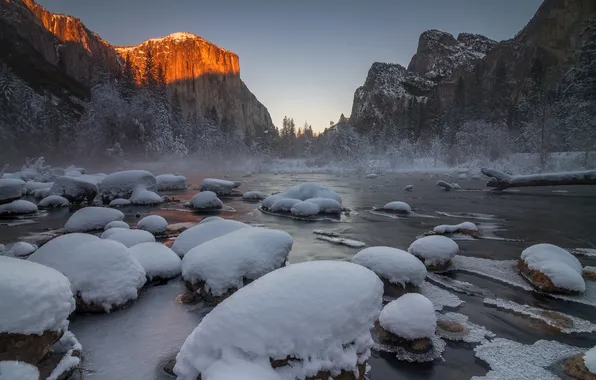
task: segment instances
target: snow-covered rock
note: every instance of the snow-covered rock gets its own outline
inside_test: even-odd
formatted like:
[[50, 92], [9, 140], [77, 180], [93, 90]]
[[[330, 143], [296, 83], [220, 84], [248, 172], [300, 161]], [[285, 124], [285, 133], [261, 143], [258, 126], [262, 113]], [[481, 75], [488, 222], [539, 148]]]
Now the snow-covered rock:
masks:
[[253, 361], [232, 357], [225, 356], [207, 369], [201, 376], [201, 380], [229, 380], [233, 379], [238, 380], [283, 380], [275, 371], [267, 360]]
[[137, 186], [132, 193], [130, 198], [130, 202], [135, 205], [155, 205], [163, 203], [163, 198], [155, 192], [148, 190], [141, 186]]
[[108, 230], [113, 228], [130, 229], [130, 227], [126, 222], [117, 220], [115, 221], [109, 222], [109, 223], [105, 225], [104, 230]]
[[370, 173], [366, 175], [365, 178], [369, 179], [373, 179], [378, 177], [378, 174], [374, 173]]
[[185, 190], [187, 187], [187, 178], [181, 175], [171, 174], [164, 174], [156, 176], [157, 184], [157, 191], [170, 191]]
[[243, 228], [252, 228], [248, 225], [234, 220], [225, 220], [214, 220], [207, 222], [203, 221], [196, 226], [190, 228], [179, 235], [172, 245], [172, 250], [182, 258], [188, 251], [197, 246], [210, 240]]
[[167, 220], [161, 216], [157, 215], [150, 215], [141, 219], [138, 223], [136, 227], [137, 229], [147, 231], [155, 235], [163, 234], [167, 230], [168, 224]]
[[239, 183], [233, 181], [218, 179], [210, 178], [206, 178], [201, 182], [200, 187], [200, 192], [209, 191], [213, 192], [218, 195], [230, 195], [233, 191], [233, 189], [239, 187]]
[[114, 227], [107, 229], [105, 229], [103, 233], [100, 236], [101, 239], [106, 239], [117, 232], [130, 230], [130, 225], [128, 228], [124, 227]]
[[25, 200], [19, 199], [6, 204], [0, 205], [0, 215], [14, 215], [29, 214], [37, 212], [38, 210], [37, 206], [33, 203]]
[[586, 367], [590, 372], [591, 374], [596, 375], [596, 347], [593, 347], [584, 354], [583, 359], [584, 363]]
[[217, 216], [209, 216], [207, 217], [202, 219], [199, 223], [200, 224], [202, 224], [218, 220], [224, 220], [224, 218]]
[[162, 244], [154, 242], [146, 242], [135, 245], [129, 248], [129, 251], [134, 258], [139, 262], [144, 269], [147, 277], [149, 280], [158, 279], [166, 280], [178, 276], [181, 272], [181, 258], [169, 248]]
[[313, 203], [319, 206], [320, 213], [325, 214], [340, 214], [342, 211], [342, 206], [337, 200], [329, 198], [310, 198], [305, 201], [308, 202]]
[[408, 252], [420, 259], [429, 269], [442, 269], [446, 267], [459, 251], [459, 247], [455, 241], [446, 237], [438, 235], [429, 235], [416, 240], [408, 247]]
[[408, 185], [404, 187], [404, 190], [410, 192], [414, 189], [414, 186], [412, 185]]
[[266, 194], [260, 191], [248, 191], [243, 194], [243, 199], [246, 200], [262, 200], [266, 198], [267, 196]]
[[292, 206], [290, 210], [291, 214], [295, 216], [302, 217], [308, 217], [316, 215], [320, 213], [320, 208], [317, 204], [305, 201], [299, 201]]
[[68, 220], [65, 225], [66, 232], [84, 232], [96, 230], [102, 230], [110, 221], [121, 221], [124, 219], [124, 215], [121, 211], [110, 208], [98, 207], [86, 207], [76, 211]]
[[408, 293], [389, 303], [382, 310], [379, 317], [379, 324], [385, 330], [401, 338], [411, 341], [417, 339], [434, 337], [437, 321], [433, 304], [429, 299], [418, 293]]
[[216, 193], [211, 191], [202, 191], [193, 197], [190, 202], [190, 207], [196, 210], [205, 211], [221, 209], [223, 206], [223, 202], [218, 198]]
[[109, 207], [114, 207], [116, 208], [125, 206], [130, 205], [132, 204], [130, 200], [121, 198], [115, 198], [117, 199], [113, 199], [109, 204]]
[[174, 371], [180, 380], [193, 380], [232, 353], [240, 354], [242, 359], [267, 363], [270, 359], [283, 361], [291, 359], [274, 370], [284, 379], [303, 379], [310, 376], [316, 377], [325, 370], [339, 375], [340, 371], [353, 372], [364, 367], [364, 362], [368, 359], [372, 345], [370, 329], [378, 316], [382, 302], [382, 283], [375, 274], [364, 267], [344, 262], [314, 261], [287, 266], [269, 273], [239, 290], [208, 313], [186, 340], [178, 355]]
[[[351, 261], [356, 264], [362, 265], [376, 273], [382, 280], [389, 284], [398, 285], [402, 288], [412, 287], [417, 287], [425, 280], [427, 273], [426, 267], [421, 261], [406, 251], [394, 248], [381, 246], [371, 247], [362, 250], [352, 257]], [[388, 293], [389, 289], [384, 289]]]
[[19, 199], [25, 194], [26, 190], [25, 186], [25, 182], [19, 179], [8, 179], [4, 178], [0, 180], [0, 203], [3, 203]]
[[468, 234], [474, 236], [478, 236], [480, 233], [478, 226], [471, 222], [467, 221], [456, 225], [441, 225], [434, 227], [433, 232], [437, 234], [446, 234], [459, 233]]
[[39, 370], [34, 366], [30, 364], [26, 363], [22, 361], [10, 361], [0, 361], [0, 380], [39, 380]]
[[70, 203], [67, 199], [61, 196], [57, 195], [51, 195], [42, 199], [38, 204], [38, 208], [54, 208], [67, 207], [71, 204]]
[[85, 201], [89, 204], [91, 204], [98, 193], [98, 188], [96, 184], [87, 180], [83, 179], [66, 176], [57, 177], [50, 189], [50, 194], [62, 196], [72, 202], [80, 203]]
[[301, 200], [292, 198], [281, 198], [272, 205], [269, 209], [269, 211], [276, 213], [287, 213], [291, 212], [291, 208], [296, 204], [300, 202], [301, 202]]
[[157, 180], [150, 172], [142, 170], [129, 170], [112, 173], [105, 177], [99, 186], [99, 192], [105, 203], [116, 198], [130, 198], [134, 190], [139, 187], [151, 191], [155, 191], [157, 187]]
[[271, 195], [265, 198], [261, 204], [261, 207], [266, 210], [268, 210], [278, 201], [284, 198], [278, 194], [274, 195]]
[[[55, 239], [43, 246], [39, 250], [29, 257], [29, 260], [44, 264], [57, 270], [63, 274], [70, 280], [72, 292], [77, 298], [77, 311], [106, 312], [120, 307], [137, 298], [139, 289], [143, 286], [146, 280], [144, 270], [137, 260], [133, 258], [126, 246], [116, 241], [100, 239], [91, 235], [83, 234], [68, 234]], [[51, 244], [58, 239], [64, 240]]]
[[294, 240], [288, 233], [282, 231], [262, 228], [243, 228], [238, 230], [208, 241], [195, 247], [186, 253], [182, 262], [182, 275], [185, 280], [190, 283], [205, 296], [224, 297], [243, 287], [246, 281], [252, 281], [282, 266], [286, 261]]
[[381, 210], [385, 212], [389, 212], [399, 214], [408, 214], [412, 212], [411, 208], [407, 203], [400, 201], [394, 201], [384, 205], [382, 209]]
[[31, 194], [34, 198], [38, 199], [42, 199], [52, 195], [51, 188], [41, 188], [43, 189], [38, 189], [34, 190]]
[[290, 187], [278, 195], [284, 198], [291, 198], [305, 201], [305, 200], [313, 198], [326, 198], [335, 200], [341, 204], [342, 202], [341, 197], [334, 191], [322, 185], [316, 183], [306, 182]]
[[155, 242], [155, 238], [153, 234], [147, 231], [141, 230], [125, 229], [115, 228], [110, 230], [116, 231], [108, 235], [105, 239], [112, 240], [116, 241], [121, 243], [127, 247], [132, 247], [138, 244], [149, 242]]
[[32, 194], [35, 190], [42, 189], [48, 189], [52, 187], [53, 186], [53, 182], [44, 182], [28, 181], [25, 183], [26, 193], [28, 194]]
[[35, 245], [25, 242], [18, 242], [14, 244], [13, 244], [9, 251], [8, 250], [8, 254], [13, 256], [16, 257], [22, 257], [27, 256], [31, 254], [36, 251], [38, 247]]
[[557, 246], [550, 244], [541, 243], [528, 247], [522, 252], [518, 267], [521, 273], [534, 285], [543, 291], [557, 293], [575, 293], [584, 292], [586, 288], [585, 282], [582, 275], [583, 269], [581, 264], [578, 259], [566, 250]]

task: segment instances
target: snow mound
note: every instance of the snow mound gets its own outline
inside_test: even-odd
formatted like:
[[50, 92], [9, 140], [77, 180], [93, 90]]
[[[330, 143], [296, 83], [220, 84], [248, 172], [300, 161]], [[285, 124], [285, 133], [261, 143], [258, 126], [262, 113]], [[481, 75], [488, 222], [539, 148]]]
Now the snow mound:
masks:
[[28, 194], [32, 194], [35, 190], [42, 189], [48, 189], [52, 187], [53, 186], [53, 182], [44, 182], [28, 181], [25, 183], [26, 193]]
[[130, 229], [130, 227], [126, 222], [122, 221], [112, 221], [105, 225], [104, 230], [108, 230], [113, 228]]
[[419, 238], [411, 244], [408, 249], [408, 252], [417, 257], [428, 267], [445, 266], [459, 251], [459, 246], [453, 240], [443, 236], [437, 235], [433, 235]]
[[37, 367], [27, 363], [19, 361], [0, 361], [0, 380], [39, 380], [40, 375]]
[[584, 292], [586, 287], [582, 274], [583, 270], [582, 266], [578, 259], [566, 250], [557, 246], [550, 244], [541, 243], [529, 247], [524, 250], [521, 255], [521, 260], [526, 264], [529, 269], [539, 271], [548, 277], [556, 287], [573, 291]]
[[17, 215], [34, 213], [38, 210], [37, 206], [33, 203], [28, 201], [19, 199], [12, 202], [6, 204], [0, 205], [0, 215]]
[[412, 212], [411, 208], [407, 203], [400, 201], [393, 201], [383, 206], [383, 210], [385, 211], [389, 211], [399, 213], [408, 214]]
[[224, 220], [224, 219], [218, 216], [210, 216], [205, 218], [204, 218], [198, 223], [201, 224], [206, 223], [218, 220]]
[[364, 267], [345, 262], [313, 261], [288, 266], [269, 273], [241, 289], [225, 300], [206, 315], [195, 330], [189, 335], [177, 356], [177, 362], [174, 371], [180, 380], [194, 380], [230, 351], [254, 360], [285, 359], [292, 358], [291, 365], [280, 367], [275, 371], [288, 379], [303, 379], [325, 369], [337, 374], [342, 370], [352, 372], [370, 356], [370, 349], [373, 343], [370, 330], [379, 314], [382, 301], [383, 285], [375, 274]]
[[187, 187], [187, 178], [181, 175], [169, 174], [164, 174], [156, 176], [157, 186], [157, 191], [170, 191], [185, 190]]
[[414, 189], [414, 185], [408, 185], [404, 187], [404, 190], [410, 192]]
[[211, 240], [197, 246], [186, 253], [182, 262], [182, 275], [184, 279], [194, 284], [201, 282], [206, 282], [206, 288], [213, 296], [221, 296], [229, 289], [241, 289], [244, 285], [244, 280], [254, 280], [282, 266], [286, 261], [293, 244], [293, 238], [287, 233], [282, 231], [260, 228], [243, 228]]
[[102, 239], [106, 239], [110, 237], [112, 235], [118, 232], [122, 231], [126, 231], [130, 230], [130, 227], [113, 227], [108, 229], [107, 229], [101, 234], [100, 238]]
[[587, 369], [593, 374], [596, 374], [596, 347], [593, 347], [584, 354], [583, 359]]
[[408, 293], [389, 303], [382, 310], [379, 317], [379, 322], [382, 328], [399, 337], [409, 340], [413, 340], [423, 338], [430, 338], [434, 336], [437, 322], [434, 307], [431, 301], [422, 295], [415, 293]]
[[297, 216], [303, 217], [307, 217], [316, 215], [320, 213], [320, 208], [317, 204], [309, 202], [304, 201], [300, 201], [293, 205], [290, 210], [291, 214]]
[[269, 209], [269, 211], [279, 213], [289, 213], [294, 205], [302, 201], [298, 199], [288, 198], [281, 198], [272, 205]]
[[153, 192], [157, 186], [157, 180], [150, 172], [142, 170], [129, 170], [112, 173], [105, 177], [99, 186], [99, 192], [105, 202], [110, 201], [116, 198], [128, 198], [132, 195], [133, 191], [139, 187]]
[[111, 229], [116, 232], [109, 234], [105, 239], [116, 241], [121, 243], [127, 247], [132, 247], [138, 244], [149, 242], [155, 242], [155, 238], [153, 234], [147, 231], [141, 230], [121, 229], [115, 228], [117, 229]]
[[62, 274], [54, 269], [26, 260], [8, 257], [0, 256], [0, 298], [2, 302], [0, 309], [0, 333], [31, 334], [41, 334], [46, 331], [62, 331], [69, 314], [75, 309], [75, 303], [69, 280]]
[[201, 182], [200, 187], [200, 191], [202, 192], [206, 191], [210, 191], [218, 195], [230, 195], [235, 187], [236, 188], [240, 185], [235, 182], [226, 180], [210, 178], [206, 178]]
[[394, 284], [398, 284], [405, 287], [407, 283], [418, 287], [424, 280], [427, 274], [426, 268], [422, 262], [408, 252], [390, 247], [379, 246], [377, 247], [370, 247], [362, 250], [352, 257], [351, 262], [361, 265], [371, 270], [381, 277]]
[[8, 252], [8, 254], [9, 254], [16, 257], [22, 257], [27, 256], [31, 254], [37, 250], [37, 246], [26, 242], [16, 242], [11, 248]]
[[202, 374], [201, 379], [206, 380], [281, 380], [281, 378], [271, 366], [269, 362], [265, 360], [255, 361], [251, 361], [235, 357], [229, 358], [226, 356], [212, 365]]
[[130, 202], [135, 205], [155, 205], [163, 203], [163, 198], [155, 192], [148, 190], [141, 186], [137, 186], [132, 193], [130, 198]]
[[37, 189], [33, 191], [31, 195], [35, 198], [38, 199], [42, 199], [54, 194], [51, 193], [51, 187], [50, 189], [44, 188], [40, 189]]
[[249, 225], [237, 221], [221, 219], [223, 220], [214, 220], [207, 222], [202, 222], [198, 225], [188, 229], [180, 234], [174, 242], [171, 249], [181, 257], [183, 257], [188, 251], [197, 246], [210, 240], [232, 232], [242, 228], [250, 228]]
[[342, 206], [337, 200], [328, 198], [310, 198], [305, 201], [318, 205], [320, 209], [320, 213], [327, 214], [340, 214], [342, 210]]
[[[88, 306], [100, 306], [103, 310], [108, 311], [138, 297], [138, 291], [145, 283], [145, 272], [137, 260], [133, 258], [126, 246], [116, 241], [97, 239], [90, 242], [81, 242], [87, 239], [83, 233], [78, 236], [72, 239], [74, 244], [63, 250], [59, 250], [57, 246], [52, 246], [50, 250], [39, 254], [50, 242], [43, 246], [33, 255], [29, 259], [49, 266], [64, 274], [70, 280], [72, 292]], [[68, 234], [56, 239], [65, 238]]]
[[51, 266], [51, 263], [57, 261], [64, 261], [68, 260], [72, 254], [71, 251], [75, 249], [80, 245], [100, 240], [98, 237], [90, 234], [80, 233], [73, 233], [62, 235], [51, 240], [42, 246], [27, 259], [44, 265]]
[[26, 191], [25, 182], [19, 179], [10, 179], [4, 178], [0, 180], [0, 202], [18, 199], [22, 197]]
[[148, 242], [144, 243], [141, 243], [129, 248], [130, 253], [141, 265], [144, 268], [146, 275], [150, 280], [155, 278], [168, 279], [175, 277], [181, 273], [181, 260], [179, 256], [174, 253], [171, 249], [162, 244], [153, 242]]
[[137, 229], [147, 231], [153, 234], [163, 234], [167, 230], [168, 224], [167, 220], [161, 216], [157, 215], [151, 215], [141, 219], [138, 223], [136, 227]]
[[342, 202], [341, 197], [334, 191], [322, 185], [315, 183], [306, 182], [290, 187], [278, 195], [284, 198], [291, 198], [300, 200], [304, 201], [308, 199], [315, 198], [325, 198], [332, 199], [336, 201], [341, 204]]
[[39, 209], [40, 208], [50, 208], [67, 207], [71, 204], [70, 203], [67, 199], [61, 196], [57, 195], [49, 195], [41, 200], [38, 204]]
[[110, 221], [121, 221], [124, 219], [124, 215], [121, 211], [109, 208], [99, 207], [85, 207], [75, 212], [68, 220], [65, 225], [66, 232], [84, 232], [103, 229]]
[[479, 231], [479, 229], [474, 223], [470, 222], [465, 222], [455, 225], [441, 225], [434, 227], [433, 231], [438, 234], [445, 234], [458, 232], [463, 230], [470, 231]]
[[56, 179], [53, 185], [50, 189], [50, 194], [62, 196], [72, 202], [81, 202], [86, 201], [90, 204], [97, 195], [98, 193], [98, 188], [95, 182], [92, 182], [84, 179], [65, 176], [61, 176]]
[[197, 194], [191, 199], [190, 203], [190, 207], [197, 210], [208, 210], [221, 209], [223, 206], [223, 202], [218, 198], [216, 193], [211, 191], [202, 191]]
[[282, 199], [283, 199], [283, 197], [277, 194], [275, 195], [271, 195], [265, 198], [261, 204], [262, 208], [269, 210], [276, 202]]
[[115, 198], [117, 199], [113, 199], [109, 204], [109, 207], [120, 207], [130, 205], [132, 204], [130, 200], [121, 198]]
[[243, 194], [243, 199], [246, 200], [261, 200], [266, 198], [267, 196], [266, 194], [260, 191], [248, 191]]

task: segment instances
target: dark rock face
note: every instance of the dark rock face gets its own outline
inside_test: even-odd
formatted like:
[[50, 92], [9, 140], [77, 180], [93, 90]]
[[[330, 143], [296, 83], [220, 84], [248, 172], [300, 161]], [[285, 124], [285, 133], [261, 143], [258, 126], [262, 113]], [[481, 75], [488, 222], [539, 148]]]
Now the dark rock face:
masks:
[[20, 361], [26, 362], [33, 365], [37, 364], [50, 350], [53, 344], [60, 339], [62, 333], [54, 331], [47, 331], [40, 335], [28, 335], [8, 333], [0, 333], [0, 360], [5, 361], [5, 360]]

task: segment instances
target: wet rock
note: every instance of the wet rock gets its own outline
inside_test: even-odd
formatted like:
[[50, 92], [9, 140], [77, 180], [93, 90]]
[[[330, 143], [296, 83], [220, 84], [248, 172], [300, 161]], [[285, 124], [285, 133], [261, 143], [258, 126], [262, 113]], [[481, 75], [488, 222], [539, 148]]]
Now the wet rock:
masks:
[[465, 330], [464, 326], [456, 322], [450, 321], [444, 321], [438, 320], [437, 323], [437, 327], [438, 327], [448, 332], [453, 333], [461, 333]]
[[530, 269], [524, 260], [519, 260], [517, 267], [521, 274], [534, 286], [540, 290], [549, 293], [559, 294], [574, 295], [578, 295], [579, 292], [566, 289], [555, 286], [550, 278], [545, 274], [537, 270]]
[[9, 333], [0, 333], [0, 361], [22, 361], [35, 365], [49, 352], [53, 344], [60, 339], [63, 333], [54, 331], [47, 331], [40, 335], [29, 335]]
[[[93, 302], [85, 302], [79, 294], [75, 297], [76, 307], [76, 312], [84, 314], [87, 313], [94, 313], [92, 314], [101, 313], [106, 313], [106, 308], [102, 304], [98, 304]], [[120, 304], [112, 304], [110, 307], [109, 312], [117, 311], [125, 308], [131, 305], [135, 300], [129, 300]], [[142, 289], [138, 289], [138, 295], [139, 297]]]
[[594, 280], [596, 280], [596, 267], [591, 266], [587, 266], [583, 268], [583, 275], [585, 279]]
[[374, 326], [374, 332], [380, 344], [395, 346], [399, 346], [410, 352], [418, 354], [425, 353], [429, 352], [433, 347], [431, 339], [427, 338], [422, 338], [410, 340], [405, 339], [393, 334], [390, 332], [382, 328], [378, 321]]
[[596, 375], [590, 372], [586, 366], [584, 360], [584, 354], [579, 354], [566, 359], [563, 363], [563, 367], [566, 375], [567, 375], [574, 379], [583, 380], [596, 380]]

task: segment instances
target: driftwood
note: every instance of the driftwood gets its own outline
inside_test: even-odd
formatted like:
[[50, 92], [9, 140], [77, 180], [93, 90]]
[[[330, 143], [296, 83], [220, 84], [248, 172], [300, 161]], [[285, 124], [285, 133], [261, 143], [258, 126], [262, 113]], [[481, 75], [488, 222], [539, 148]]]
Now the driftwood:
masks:
[[482, 168], [481, 172], [490, 178], [487, 183], [487, 187], [492, 187], [498, 190], [514, 187], [556, 186], [571, 185], [596, 185], [596, 170], [554, 173], [549, 173], [530, 175], [511, 176], [505, 173], [492, 169]]

